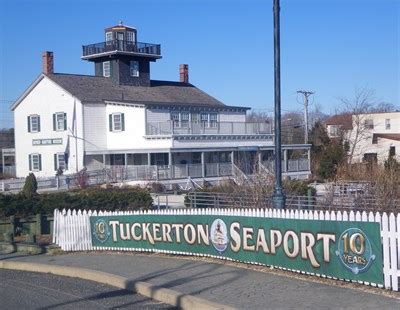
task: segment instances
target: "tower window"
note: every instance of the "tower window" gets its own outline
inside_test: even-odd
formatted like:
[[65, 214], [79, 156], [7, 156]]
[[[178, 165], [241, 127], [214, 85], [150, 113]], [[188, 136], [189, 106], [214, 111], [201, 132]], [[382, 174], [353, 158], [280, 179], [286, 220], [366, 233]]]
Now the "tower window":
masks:
[[112, 32], [107, 32], [106, 35], [106, 44], [109, 45], [111, 44], [113, 39], [113, 35]]
[[130, 61], [130, 75], [133, 77], [139, 77], [139, 62], [137, 61]]
[[131, 43], [135, 42], [135, 36], [134, 32], [127, 32], [127, 41], [129, 42], [133, 42]]
[[107, 62], [103, 62], [103, 76], [106, 77], [110, 77], [110, 61], [105, 61]]

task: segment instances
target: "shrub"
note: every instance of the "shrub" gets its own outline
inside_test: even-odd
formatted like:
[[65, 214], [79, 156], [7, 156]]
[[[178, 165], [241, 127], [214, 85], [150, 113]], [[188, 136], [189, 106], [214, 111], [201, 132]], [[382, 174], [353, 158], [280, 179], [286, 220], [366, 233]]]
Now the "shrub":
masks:
[[36, 178], [34, 174], [32, 173], [28, 173], [30, 174], [26, 177], [24, 186], [22, 192], [25, 196], [30, 197], [36, 194], [37, 194], [37, 189], [38, 187]]
[[72, 192], [63, 192], [37, 195], [29, 197], [23, 194], [0, 194], [0, 216], [9, 216], [13, 215], [24, 216], [41, 213], [46, 214], [52, 214], [55, 209], [69, 209], [114, 211], [118, 210], [123, 211], [131, 211], [151, 208], [152, 203], [152, 199], [150, 195], [147, 191], [139, 189], [125, 189], [115, 188], [109, 189], [91, 188], [91, 189]]
[[161, 183], [154, 182], [150, 184], [151, 186], [151, 191], [155, 193], [163, 193], [167, 190], [166, 189], [165, 185]]
[[308, 182], [307, 181], [297, 180], [285, 180], [283, 183], [283, 187], [286, 195], [291, 196], [307, 196], [308, 194], [308, 190], [311, 189], [311, 195], [314, 196], [316, 195], [316, 191], [315, 188], [311, 187], [308, 186]]

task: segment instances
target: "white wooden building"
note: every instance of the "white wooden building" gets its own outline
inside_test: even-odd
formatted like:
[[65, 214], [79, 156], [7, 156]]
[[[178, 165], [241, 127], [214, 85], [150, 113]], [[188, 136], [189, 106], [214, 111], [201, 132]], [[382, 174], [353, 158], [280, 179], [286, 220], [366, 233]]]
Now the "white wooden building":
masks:
[[383, 163], [390, 155], [400, 161], [400, 112], [386, 112], [384, 113], [372, 113], [336, 115], [330, 118], [326, 121], [327, 130], [329, 138], [334, 138], [343, 137], [349, 144], [350, 151], [354, 146], [354, 151], [353, 162], [372, 162]]
[[[53, 73], [53, 52], [43, 52], [43, 72], [13, 105], [15, 127], [16, 173], [18, 177], [25, 177], [30, 171], [39, 177], [54, 176], [59, 167], [67, 174], [76, 173], [82, 169], [99, 170], [106, 168], [135, 168], [138, 174], [141, 168], [154, 166], [160, 179], [199, 178], [230, 176], [237, 167], [247, 174], [252, 174], [258, 169], [270, 170], [273, 157], [274, 135], [270, 124], [266, 122], [256, 123], [246, 122], [246, 112], [249, 108], [226, 105], [190, 84], [188, 66], [180, 65], [180, 82], [150, 80], [150, 63], [162, 58], [160, 45], [137, 42], [137, 30], [120, 24], [105, 30], [105, 42], [84, 46], [82, 59], [93, 62], [95, 66], [95, 76]], [[288, 177], [305, 178], [310, 174], [309, 161], [309, 144], [283, 145], [284, 159], [283, 170]]]

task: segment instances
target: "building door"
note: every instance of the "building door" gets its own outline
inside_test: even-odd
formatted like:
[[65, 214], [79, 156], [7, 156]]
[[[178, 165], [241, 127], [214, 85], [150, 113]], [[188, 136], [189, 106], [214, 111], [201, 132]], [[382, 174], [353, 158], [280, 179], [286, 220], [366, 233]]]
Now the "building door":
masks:
[[124, 33], [120, 32], [117, 33], [117, 34], [118, 50], [122, 51], [125, 50], [124, 47], [125, 42], [124, 41]]

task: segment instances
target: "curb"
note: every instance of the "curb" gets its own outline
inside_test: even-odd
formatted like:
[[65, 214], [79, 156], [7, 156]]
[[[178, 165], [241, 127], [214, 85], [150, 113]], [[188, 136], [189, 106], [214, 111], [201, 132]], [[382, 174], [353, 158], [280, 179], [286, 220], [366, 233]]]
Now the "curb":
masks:
[[160, 302], [164, 303], [183, 309], [195, 309], [214, 310], [218, 309], [233, 310], [237, 308], [208, 301], [204, 299], [190, 295], [184, 294], [176, 291], [151, 284], [147, 282], [138, 281], [104, 272], [84, 268], [70, 267], [33, 263], [4, 261], [0, 261], [0, 269], [10, 269], [24, 271], [44, 273], [83, 279], [113, 286], [121, 289], [125, 289], [153, 299]]

